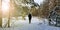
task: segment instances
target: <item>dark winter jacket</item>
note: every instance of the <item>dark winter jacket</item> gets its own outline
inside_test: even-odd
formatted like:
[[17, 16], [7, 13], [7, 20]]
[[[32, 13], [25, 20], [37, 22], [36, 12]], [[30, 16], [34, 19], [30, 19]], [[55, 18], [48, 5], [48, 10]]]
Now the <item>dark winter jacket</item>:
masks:
[[30, 15], [29, 13], [28, 18], [31, 19], [32, 17], [31, 13]]

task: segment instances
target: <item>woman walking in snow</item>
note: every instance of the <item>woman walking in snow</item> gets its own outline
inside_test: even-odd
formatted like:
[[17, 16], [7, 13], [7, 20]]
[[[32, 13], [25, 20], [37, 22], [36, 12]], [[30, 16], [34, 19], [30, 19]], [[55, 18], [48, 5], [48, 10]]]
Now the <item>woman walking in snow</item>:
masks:
[[30, 25], [31, 21], [32, 16], [29, 12], [28, 17], [29, 19], [29, 23]]

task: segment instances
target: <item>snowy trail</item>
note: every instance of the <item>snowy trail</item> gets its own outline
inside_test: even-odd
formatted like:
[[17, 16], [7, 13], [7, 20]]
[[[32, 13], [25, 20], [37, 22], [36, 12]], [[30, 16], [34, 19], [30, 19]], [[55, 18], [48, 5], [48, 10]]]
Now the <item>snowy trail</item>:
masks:
[[[45, 22], [45, 25], [43, 19], [41, 22], [41, 19], [36, 18], [38, 17], [33, 17], [32, 20], [31, 24], [29, 24], [28, 17], [26, 17], [26, 20], [18, 20], [13, 23], [15, 24], [11, 24], [13, 25], [9, 28], [0, 28], [0, 30], [60, 30], [60, 27], [56, 27], [47, 25], [47, 22]], [[43, 24], [38, 24], [41, 23]], [[40, 21], [39, 22], [39, 20], [40, 20]]]

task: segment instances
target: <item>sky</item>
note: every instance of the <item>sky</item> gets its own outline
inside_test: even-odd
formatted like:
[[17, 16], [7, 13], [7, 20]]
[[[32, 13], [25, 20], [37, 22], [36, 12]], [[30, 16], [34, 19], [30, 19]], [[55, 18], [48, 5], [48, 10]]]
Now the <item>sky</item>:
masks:
[[40, 5], [42, 3], [43, 3], [44, 0], [33, 0]]

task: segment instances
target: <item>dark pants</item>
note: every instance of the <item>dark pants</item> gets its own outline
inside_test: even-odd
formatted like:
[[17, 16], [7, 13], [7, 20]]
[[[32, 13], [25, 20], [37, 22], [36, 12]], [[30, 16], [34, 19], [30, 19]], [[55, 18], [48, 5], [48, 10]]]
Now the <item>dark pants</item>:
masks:
[[31, 18], [29, 18], [29, 25], [31, 22]]

